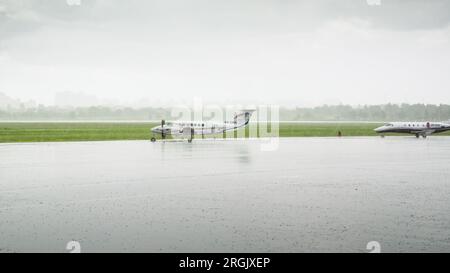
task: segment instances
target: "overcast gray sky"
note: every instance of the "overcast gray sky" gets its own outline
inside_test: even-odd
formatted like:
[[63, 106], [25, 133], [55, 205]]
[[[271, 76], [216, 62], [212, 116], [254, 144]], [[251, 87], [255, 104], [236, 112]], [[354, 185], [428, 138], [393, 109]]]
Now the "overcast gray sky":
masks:
[[153, 101], [188, 100], [196, 97], [208, 102], [236, 101], [306, 106], [342, 103], [348, 104], [415, 103], [450, 103], [450, 0], [381, 0], [381, 5], [368, 5], [366, 0], [314, 0], [309, 1], [279, 0], [82, 0], [80, 6], [67, 4], [78, 0], [0, 0], [0, 91], [12, 97], [35, 100], [41, 103], [52, 104], [55, 92], [70, 91], [127, 102], [148, 98]]

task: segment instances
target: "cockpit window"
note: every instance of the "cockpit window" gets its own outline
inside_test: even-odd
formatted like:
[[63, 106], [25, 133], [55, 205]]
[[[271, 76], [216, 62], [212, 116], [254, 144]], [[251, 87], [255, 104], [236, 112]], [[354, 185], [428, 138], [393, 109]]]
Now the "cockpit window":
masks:
[[388, 123], [383, 126], [389, 127], [393, 127], [395, 125], [391, 123]]

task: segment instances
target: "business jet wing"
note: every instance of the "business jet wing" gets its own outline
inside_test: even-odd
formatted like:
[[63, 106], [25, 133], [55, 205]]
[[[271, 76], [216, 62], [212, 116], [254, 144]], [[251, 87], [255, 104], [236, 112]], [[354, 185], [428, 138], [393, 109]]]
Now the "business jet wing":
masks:
[[432, 134], [435, 133], [435, 130], [432, 130], [428, 129], [426, 130], [420, 130], [412, 132], [415, 134], [426, 135], [427, 135], [427, 136]]

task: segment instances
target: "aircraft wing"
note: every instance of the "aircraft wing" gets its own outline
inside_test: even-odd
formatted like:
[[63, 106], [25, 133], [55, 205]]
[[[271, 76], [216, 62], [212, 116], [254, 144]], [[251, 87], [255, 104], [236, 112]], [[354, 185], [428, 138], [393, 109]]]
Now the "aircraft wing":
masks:
[[416, 134], [426, 135], [430, 135], [436, 132], [434, 131], [436, 130], [432, 130], [428, 129], [429, 130], [419, 130], [412, 132]]

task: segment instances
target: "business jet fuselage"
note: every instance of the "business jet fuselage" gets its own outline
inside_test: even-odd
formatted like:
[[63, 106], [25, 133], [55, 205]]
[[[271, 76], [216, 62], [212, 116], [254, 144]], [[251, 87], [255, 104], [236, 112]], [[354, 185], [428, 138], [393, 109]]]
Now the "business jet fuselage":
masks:
[[[216, 122], [192, 121], [170, 121], [166, 122], [163, 120], [160, 126], [153, 127], [151, 130], [153, 134], [159, 134], [164, 139], [168, 134], [175, 137], [186, 138], [191, 142], [194, 135], [210, 135], [224, 133], [222, 132], [233, 130], [246, 126], [249, 122], [251, 116], [254, 110], [242, 110], [236, 113], [233, 120], [220, 123]], [[154, 141], [157, 139], [153, 136], [150, 140]]]
[[436, 133], [446, 132], [450, 130], [450, 123], [438, 122], [392, 122], [384, 125], [373, 130], [382, 135], [382, 136], [387, 133], [402, 133], [413, 134], [418, 138], [421, 136], [425, 138], [429, 135]]

